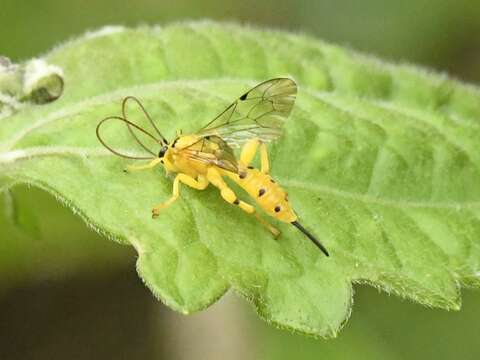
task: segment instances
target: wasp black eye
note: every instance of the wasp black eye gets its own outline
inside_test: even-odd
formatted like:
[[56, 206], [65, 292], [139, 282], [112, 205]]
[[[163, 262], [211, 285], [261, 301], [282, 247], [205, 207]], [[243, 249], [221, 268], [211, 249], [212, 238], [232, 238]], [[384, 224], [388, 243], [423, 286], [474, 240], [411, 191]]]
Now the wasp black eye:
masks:
[[163, 146], [160, 150], [158, 156], [159, 158], [163, 158], [165, 154], [168, 149], [168, 147], [167, 146]]

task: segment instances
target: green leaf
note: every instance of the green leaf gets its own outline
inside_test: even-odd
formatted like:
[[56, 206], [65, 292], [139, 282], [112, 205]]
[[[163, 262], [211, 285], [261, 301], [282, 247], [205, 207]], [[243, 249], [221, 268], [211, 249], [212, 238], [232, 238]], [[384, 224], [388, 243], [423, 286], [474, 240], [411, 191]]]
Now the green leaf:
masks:
[[8, 200], [0, 205], [0, 295], [5, 292], [7, 288], [23, 285], [34, 280], [71, 279], [80, 274], [96, 276], [99, 272], [105, 274], [132, 264], [132, 249], [107, 241], [101, 241], [101, 237], [94, 233], [76, 216], [47, 193], [36, 188], [23, 185], [14, 186], [10, 189], [13, 204]]
[[[0, 135], [0, 183], [25, 182], [40, 187], [63, 200], [93, 228], [115, 240], [133, 245], [138, 253], [138, 272], [149, 288], [170, 307], [185, 314], [207, 307], [231, 287], [253, 303], [261, 317], [278, 326], [317, 336], [335, 336], [348, 317], [352, 306], [352, 282], [366, 283], [429, 306], [460, 309], [459, 284], [478, 286], [480, 271], [480, 169], [480, 92], [475, 88], [408, 66], [393, 66], [305, 36], [205, 22], [136, 29], [108, 28], [73, 41], [52, 51], [45, 60], [64, 69], [65, 91], [61, 99], [49, 105], [26, 107], [19, 113], [2, 120]], [[119, 113], [121, 99], [129, 94], [140, 98], [168, 139], [178, 130], [195, 131], [239, 95], [258, 82], [277, 76], [292, 76], [299, 84], [298, 100], [281, 140], [270, 146], [273, 176], [286, 188], [303, 224], [314, 232], [328, 248], [332, 257], [326, 258], [292, 226], [277, 223], [283, 234], [276, 242], [253, 218], [221, 200], [217, 190], [211, 187], [202, 192], [182, 187], [182, 197], [156, 220], [150, 219], [150, 209], [170, 196], [172, 182], [161, 169], [125, 175], [121, 170], [130, 162], [113, 156], [102, 148], [95, 136], [95, 127], [101, 118]], [[118, 139], [127, 147], [134, 144], [124, 133]]]

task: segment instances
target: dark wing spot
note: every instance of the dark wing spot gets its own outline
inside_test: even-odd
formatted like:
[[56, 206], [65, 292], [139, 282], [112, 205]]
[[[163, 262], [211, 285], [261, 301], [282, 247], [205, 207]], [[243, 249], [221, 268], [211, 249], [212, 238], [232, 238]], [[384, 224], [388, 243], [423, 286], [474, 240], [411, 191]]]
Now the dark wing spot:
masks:
[[254, 167], [253, 166], [249, 166], [246, 168], [250, 169], [254, 169]]
[[271, 177], [270, 179], [271, 183], [275, 183], [275, 182]]
[[243, 94], [242, 97], [241, 95], [239, 99], [243, 101], [244, 100], [246, 100], [248, 93]]
[[261, 188], [258, 193], [259, 198], [260, 197], [265, 194], [266, 190], [262, 188]]
[[278, 213], [279, 211], [280, 213], [281, 207], [280, 206], [276, 206], [274, 209], [274, 211]]
[[233, 204], [238, 205], [240, 204], [240, 201], [238, 199], [238, 198], [234, 200]]
[[243, 172], [239, 174], [239, 178], [242, 179], [244, 179], [245, 178], [247, 174]]

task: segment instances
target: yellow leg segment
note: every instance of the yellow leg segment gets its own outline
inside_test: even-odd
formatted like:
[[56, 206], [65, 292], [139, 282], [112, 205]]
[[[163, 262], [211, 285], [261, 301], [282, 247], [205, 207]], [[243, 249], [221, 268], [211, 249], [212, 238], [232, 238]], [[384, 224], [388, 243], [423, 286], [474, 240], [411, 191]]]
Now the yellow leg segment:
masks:
[[254, 214], [254, 215], [259, 222], [271, 232], [275, 239], [280, 235], [280, 231], [276, 228], [274, 227], [264, 219], [257, 213]]
[[145, 165], [137, 166], [130, 165], [125, 168], [124, 171], [128, 173], [131, 172], [139, 171], [153, 168], [161, 162], [161, 158], [157, 158]]
[[252, 139], [245, 144], [242, 150], [240, 158], [240, 162], [247, 166], [251, 163], [256, 153], [259, 146], [260, 146], [261, 172], [268, 175], [270, 169], [269, 165], [268, 154], [267, 149], [265, 143], [258, 139]]
[[273, 234], [276, 239], [280, 233], [280, 231], [271, 225], [258, 214], [253, 206], [241, 200], [239, 200], [234, 191], [229, 188], [222, 178], [220, 174], [217, 170], [213, 168], [209, 168], [207, 174], [207, 178], [209, 182], [220, 190], [221, 195], [226, 202], [239, 206], [241, 209], [249, 214], [255, 215], [256, 219], [264, 226]]
[[175, 200], [177, 200], [180, 194], [180, 182], [188, 186], [198, 190], [204, 190], [208, 186], [209, 182], [205, 176], [200, 175], [197, 180], [185, 174], [179, 173], [175, 178], [173, 185], [173, 193], [170, 199], [165, 202], [160, 204], [156, 206], [152, 209], [152, 218], [158, 217], [160, 210], [164, 209], [171, 205]]

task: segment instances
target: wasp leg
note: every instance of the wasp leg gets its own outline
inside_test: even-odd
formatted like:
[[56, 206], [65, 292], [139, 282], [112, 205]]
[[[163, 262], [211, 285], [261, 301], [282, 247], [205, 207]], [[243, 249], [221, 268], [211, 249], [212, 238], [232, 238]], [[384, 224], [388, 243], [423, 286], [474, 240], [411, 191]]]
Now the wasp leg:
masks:
[[170, 199], [165, 202], [160, 204], [156, 206], [152, 209], [152, 218], [158, 217], [160, 210], [164, 209], [171, 205], [175, 200], [177, 200], [180, 194], [180, 182], [188, 186], [198, 190], [203, 190], [207, 187], [209, 183], [206, 177], [202, 175], [198, 176], [197, 180], [185, 174], [178, 174], [175, 178], [173, 185], [173, 193]]
[[128, 173], [131, 172], [144, 170], [152, 168], [159, 164], [161, 162], [161, 158], [157, 158], [145, 165], [137, 166], [130, 165], [125, 168], [124, 171]]
[[270, 169], [269, 165], [268, 154], [266, 146], [264, 142], [258, 139], [252, 139], [245, 144], [242, 150], [240, 158], [240, 162], [247, 166], [251, 163], [256, 153], [259, 146], [260, 146], [261, 169], [261, 173], [268, 174]]
[[274, 227], [264, 219], [256, 212], [254, 214], [257, 220], [265, 227], [270, 231], [275, 239], [280, 235], [280, 231], [278, 229]]
[[280, 233], [280, 231], [271, 225], [258, 214], [253, 206], [241, 200], [239, 200], [233, 190], [229, 188], [222, 178], [220, 174], [217, 170], [213, 168], [209, 168], [207, 172], [207, 178], [209, 182], [220, 190], [221, 195], [224, 200], [231, 204], [237, 205], [244, 211], [255, 216], [257, 220], [271, 232], [276, 239]]

